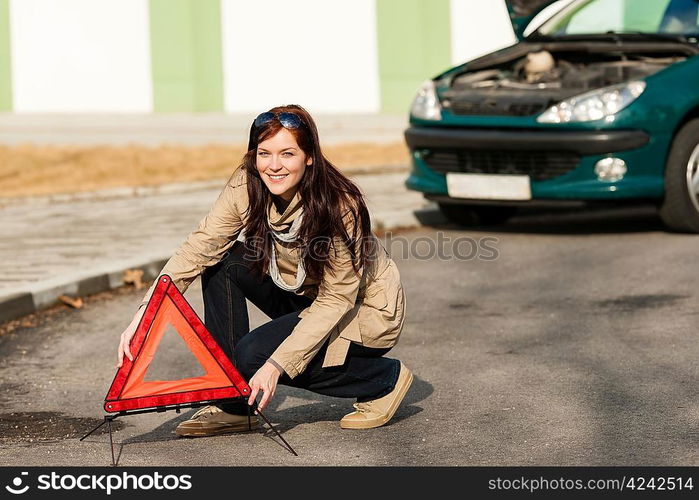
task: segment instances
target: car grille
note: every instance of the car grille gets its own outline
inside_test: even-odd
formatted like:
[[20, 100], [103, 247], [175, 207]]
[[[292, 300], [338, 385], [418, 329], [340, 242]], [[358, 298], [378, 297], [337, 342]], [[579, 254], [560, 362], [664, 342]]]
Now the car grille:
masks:
[[499, 116], [529, 116], [537, 114], [547, 109], [548, 103], [503, 103], [492, 101], [465, 101], [451, 100], [449, 108], [453, 114], [460, 115]]
[[533, 180], [540, 181], [551, 179], [562, 175], [574, 169], [578, 165], [580, 158], [577, 153], [549, 151], [495, 151], [461, 150], [457, 151], [447, 150], [432, 150], [423, 154], [423, 158], [427, 165], [434, 170], [442, 173], [453, 172], [496, 174], [529, 175]]

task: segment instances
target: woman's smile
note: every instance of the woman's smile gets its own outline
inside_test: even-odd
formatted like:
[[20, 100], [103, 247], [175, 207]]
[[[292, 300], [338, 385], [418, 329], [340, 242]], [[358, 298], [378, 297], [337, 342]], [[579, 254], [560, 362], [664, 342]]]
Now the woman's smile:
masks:
[[289, 174], [282, 174], [276, 175], [272, 174], [268, 174], [268, 177], [274, 182], [280, 182], [284, 180], [288, 175]]

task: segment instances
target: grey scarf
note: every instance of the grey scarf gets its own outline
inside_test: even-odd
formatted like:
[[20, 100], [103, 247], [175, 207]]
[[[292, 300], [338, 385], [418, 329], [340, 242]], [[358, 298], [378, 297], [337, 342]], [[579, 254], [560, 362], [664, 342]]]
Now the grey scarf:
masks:
[[[269, 272], [272, 279], [277, 286], [286, 291], [294, 292], [298, 290], [306, 279], [306, 272], [302, 256], [300, 256], [297, 269], [296, 280], [293, 285], [288, 285], [283, 279], [280, 273], [277, 263], [277, 257], [274, 242], [271, 247], [271, 256], [269, 266]], [[303, 212], [296, 217], [288, 231], [284, 232], [277, 231], [272, 228], [272, 234], [274, 238], [282, 242], [292, 242], [297, 240], [303, 217]]]

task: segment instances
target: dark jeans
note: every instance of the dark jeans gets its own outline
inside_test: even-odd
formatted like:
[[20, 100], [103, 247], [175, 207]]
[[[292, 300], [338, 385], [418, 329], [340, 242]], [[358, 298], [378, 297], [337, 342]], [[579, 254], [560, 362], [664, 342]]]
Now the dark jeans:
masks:
[[[245, 247], [241, 242], [236, 242], [226, 256], [216, 265], [206, 269], [202, 276], [202, 283], [206, 326], [226, 354], [245, 378], [249, 380], [289, 335], [300, 320], [298, 313], [312, 303], [312, 299], [283, 290], [275, 285], [270, 276], [261, 277], [250, 272], [249, 262], [244, 259]], [[371, 348], [352, 343], [345, 362], [342, 366], [323, 368], [322, 364], [327, 347], [327, 341], [303, 372], [292, 379], [285, 373], [279, 379], [280, 384], [306, 389], [319, 394], [367, 401], [387, 394], [393, 390], [397, 380], [400, 364], [397, 360], [382, 357], [391, 348]], [[246, 298], [272, 319], [268, 322], [250, 332]], [[220, 409], [235, 414], [247, 414], [247, 405], [242, 402], [222, 404]]]

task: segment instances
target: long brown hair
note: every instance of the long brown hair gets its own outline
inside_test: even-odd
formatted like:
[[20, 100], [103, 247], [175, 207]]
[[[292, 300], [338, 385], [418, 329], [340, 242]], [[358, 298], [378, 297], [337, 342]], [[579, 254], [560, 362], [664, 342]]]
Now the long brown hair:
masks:
[[[336, 168], [321, 152], [316, 124], [309, 113], [299, 105], [288, 105], [271, 108], [270, 113], [291, 113], [302, 119], [303, 125], [297, 128], [287, 129], [295, 138], [302, 151], [313, 160], [311, 165], [307, 165], [298, 187], [304, 215], [299, 232], [300, 255], [309, 278], [321, 280], [326, 265], [333, 269], [332, 255], [337, 251], [337, 239], [342, 242], [351, 255], [354, 270], [358, 272], [368, 267], [372, 245], [370, 218], [362, 193], [356, 185]], [[247, 173], [247, 189], [249, 200], [249, 210], [245, 228], [247, 254], [256, 256], [251, 260], [251, 269], [261, 275], [268, 271], [273, 239], [267, 216], [269, 208], [273, 202], [273, 196], [261, 178], [256, 166], [256, 151], [259, 143], [275, 135], [283, 126], [278, 119], [273, 119], [257, 127], [251, 127], [247, 153], [243, 158], [241, 166]], [[343, 221], [343, 215], [355, 221], [352, 235], [348, 232]]]

